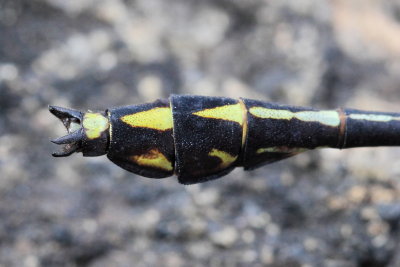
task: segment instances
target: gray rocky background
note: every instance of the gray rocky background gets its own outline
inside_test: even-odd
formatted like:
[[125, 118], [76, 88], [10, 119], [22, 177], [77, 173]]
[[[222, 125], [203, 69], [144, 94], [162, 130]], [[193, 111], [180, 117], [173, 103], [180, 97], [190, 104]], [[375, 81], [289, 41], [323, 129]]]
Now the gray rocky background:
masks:
[[0, 266], [296, 266], [303, 267], [400, 266], [400, 150], [396, 148], [358, 149], [345, 151], [327, 150], [308, 152], [288, 160], [249, 172], [239, 169], [219, 180], [195, 186], [181, 186], [174, 177], [162, 180], [146, 179], [124, 171], [103, 158], [84, 158], [77, 154], [65, 159], [54, 159], [49, 155], [56, 147], [49, 143], [49, 138], [64, 135], [64, 128], [47, 110], [48, 104], [84, 109], [103, 109], [114, 106], [140, 103], [176, 93], [255, 98], [297, 105], [312, 105], [319, 108], [335, 108], [339, 106], [400, 112], [400, 1], [394, 0], [96, 0], [0, 0]]

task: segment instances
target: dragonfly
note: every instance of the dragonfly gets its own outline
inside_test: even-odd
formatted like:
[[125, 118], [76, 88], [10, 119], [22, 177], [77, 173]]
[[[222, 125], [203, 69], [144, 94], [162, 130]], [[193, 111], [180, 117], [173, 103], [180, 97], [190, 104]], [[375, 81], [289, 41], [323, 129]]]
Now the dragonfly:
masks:
[[111, 108], [104, 111], [82, 111], [55, 106], [49, 106], [49, 111], [62, 121], [69, 134], [51, 141], [56, 144], [63, 145], [61, 151], [53, 153], [53, 157], [65, 157], [79, 151], [86, 157], [106, 155], [115, 164], [130, 172], [149, 178], [163, 178], [176, 175], [179, 183], [188, 185], [205, 182], [219, 178], [229, 173], [236, 167], [242, 167], [246, 170], [251, 170], [267, 164], [285, 159], [306, 151], [318, 148], [332, 148], [343, 149], [361, 147], [400, 146], [400, 113], [381, 112], [339, 108], [335, 110], [322, 110], [306, 107], [299, 107], [243, 98], [237, 99], [230, 98], [187, 95], [172, 95], [168, 98], [149, 103]]

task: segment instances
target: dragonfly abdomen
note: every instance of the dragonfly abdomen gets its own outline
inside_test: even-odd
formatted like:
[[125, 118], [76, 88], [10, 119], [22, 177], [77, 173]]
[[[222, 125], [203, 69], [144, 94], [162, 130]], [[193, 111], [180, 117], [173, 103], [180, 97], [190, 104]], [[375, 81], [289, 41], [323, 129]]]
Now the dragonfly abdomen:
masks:
[[53, 141], [58, 144], [66, 144], [63, 152], [54, 154], [58, 156], [66, 156], [74, 152], [83, 152], [85, 157], [106, 154], [111, 161], [128, 171], [151, 178], [163, 178], [176, 174], [181, 184], [194, 184], [218, 178], [232, 171], [235, 167], [242, 166], [246, 169], [253, 169], [261, 165], [281, 160], [311, 149], [322, 147], [343, 148], [366, 146], [389, 146], [400, 145], [400, 115], [396, 113], [368, 112], [348, 109], [328, 110], [319, 110], [311, 108], [282, 105], [257, 100], [183, 95], [173, 95], [167, 100], [160, 100], [146, 104], [112, 108], [103, 113], [83, 112], [56, 107], [50, 107], [50, 111], [62, 120], [70, 134]]

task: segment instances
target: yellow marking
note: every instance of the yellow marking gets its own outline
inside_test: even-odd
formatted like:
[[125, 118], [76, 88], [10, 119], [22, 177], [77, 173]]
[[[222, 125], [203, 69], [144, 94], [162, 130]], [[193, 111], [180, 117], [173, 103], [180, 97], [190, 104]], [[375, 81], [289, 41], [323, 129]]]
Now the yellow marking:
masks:
[[240, 124], [241, 125], [243, 125], [243, 115], [242, 108], [240, 103], [236, 104], [228, 105], [226, 105], [200, 111], [192, 113], [195, 115], [206, 118], [218, 119], [236, 122]]
[[257, 107], [253, 107], [251, 108], [250, 108], [249, 112], [253, 115], [260, 118], [271, 119], [278, 119], [289, 120], [294, 118], [294, 113], [290, 111], [286, 110], [268, 109], [269, 108]]
[[318, 122], [326, 125], [335, 127], [340, 125], [340, 120], [339, 113], [336, 111], [302, 111], [304, 112], [299, 112], [295, 113], [295, 117], [300, 120], [304, 121], [313, 122]]
[[256, 151], [257, 154], [270, 153], [301, 153], [306, 151], [310, 149], [304, 148], [298, 148], [280, 147], [268, 147], [266, 148], [261, 148]]
[[172, 113], [170, 107], [160, 107], [132, 114], [123, 116], [121, 119], [123, 122], [133, 127], [140, 127], [153, 129], [163, 131], [169, 130], [173, 128], [173, 122]]
[[388, 122], [394, 120], [400, 120], [400, 118], [399, 117], [395, 117], [388, 115], [370, 114], [351, 114], [348, 116], [352, 119], [359, 120], [363, 120], [379, 122]]
[[221, 160], [220, 167], [222, 169], [224, 169], [228, 167], [233, 163], [235, 162], [238, 157], [237, 156], [233, 156], [230, 154], [226, 152], [216, 149], [212, 149], [210, 153], [208, 155], [213, 157], [217, 157]]
[[242, 114], [242, 149], [245, 147], [245, 143], [247, 138], [248, 130], [247, 113], [247, 108], [243, 100], [241, 99], [240, 98], [239, 103], [241, 108]]
[[109, 120], [105, 117], [99, 113], [85, 113], [82, 124], [85, 130], [85, 133], [88, 138], [91, 139], [99, 138], [104, 131], [108, 129], [109, 125]]
[[308, 111], [292, 112], [287, 110], [271, 109], [266, 108], [262, 107], [252, 107], [249, 111], [251, 114], [257, 117], [267, 119], [273, 119], [290, 120], [296, 118], [296, 119], [308, 122], [316, 122], [330, 126], [334, 127], [338, 127], [340, 124], [340, 119], [338, 111]]
[[157, 149], [153, 149], [144, 154], [131, 156], [130, 159], [139, 165], [161, 169], [167, 171], [172, 171], [173, 169], [172, 163], [166, 158], [164, 154], [163, 154]]

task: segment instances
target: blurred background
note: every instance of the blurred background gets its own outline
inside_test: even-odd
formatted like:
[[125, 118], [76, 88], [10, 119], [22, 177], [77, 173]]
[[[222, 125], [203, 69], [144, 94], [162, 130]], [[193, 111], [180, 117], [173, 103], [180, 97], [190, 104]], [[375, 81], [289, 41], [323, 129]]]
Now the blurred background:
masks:
[[178, 184], [175, 177], [161, 180], [142, 178], [118, 168], [105, 157], [84, 158], [79, 153], [61, 160], [49, 156], [57, 147], [48, 140], [66, 134], [63, 125], [46, 110], [48, 104], [84, 109], [104, 109], [115, 106], [140, 103], [168, 97], [171, 93], [253, 98], [296, 105], [310, 105], [320, 108], [347, 107], [387, 111], [400, 111], [400, 2], [392, 0], [168, 0], [0, 0], [0, 266], [295, 266], [303, 267], [400, 266], [399, 230], [400, 214], [400, 148], [359, 149], [340, 151], [327, 149], [305, 153], [294, 158], [249, 172], [239, 169], [219, 180], [199, 185], [185, 186]]

